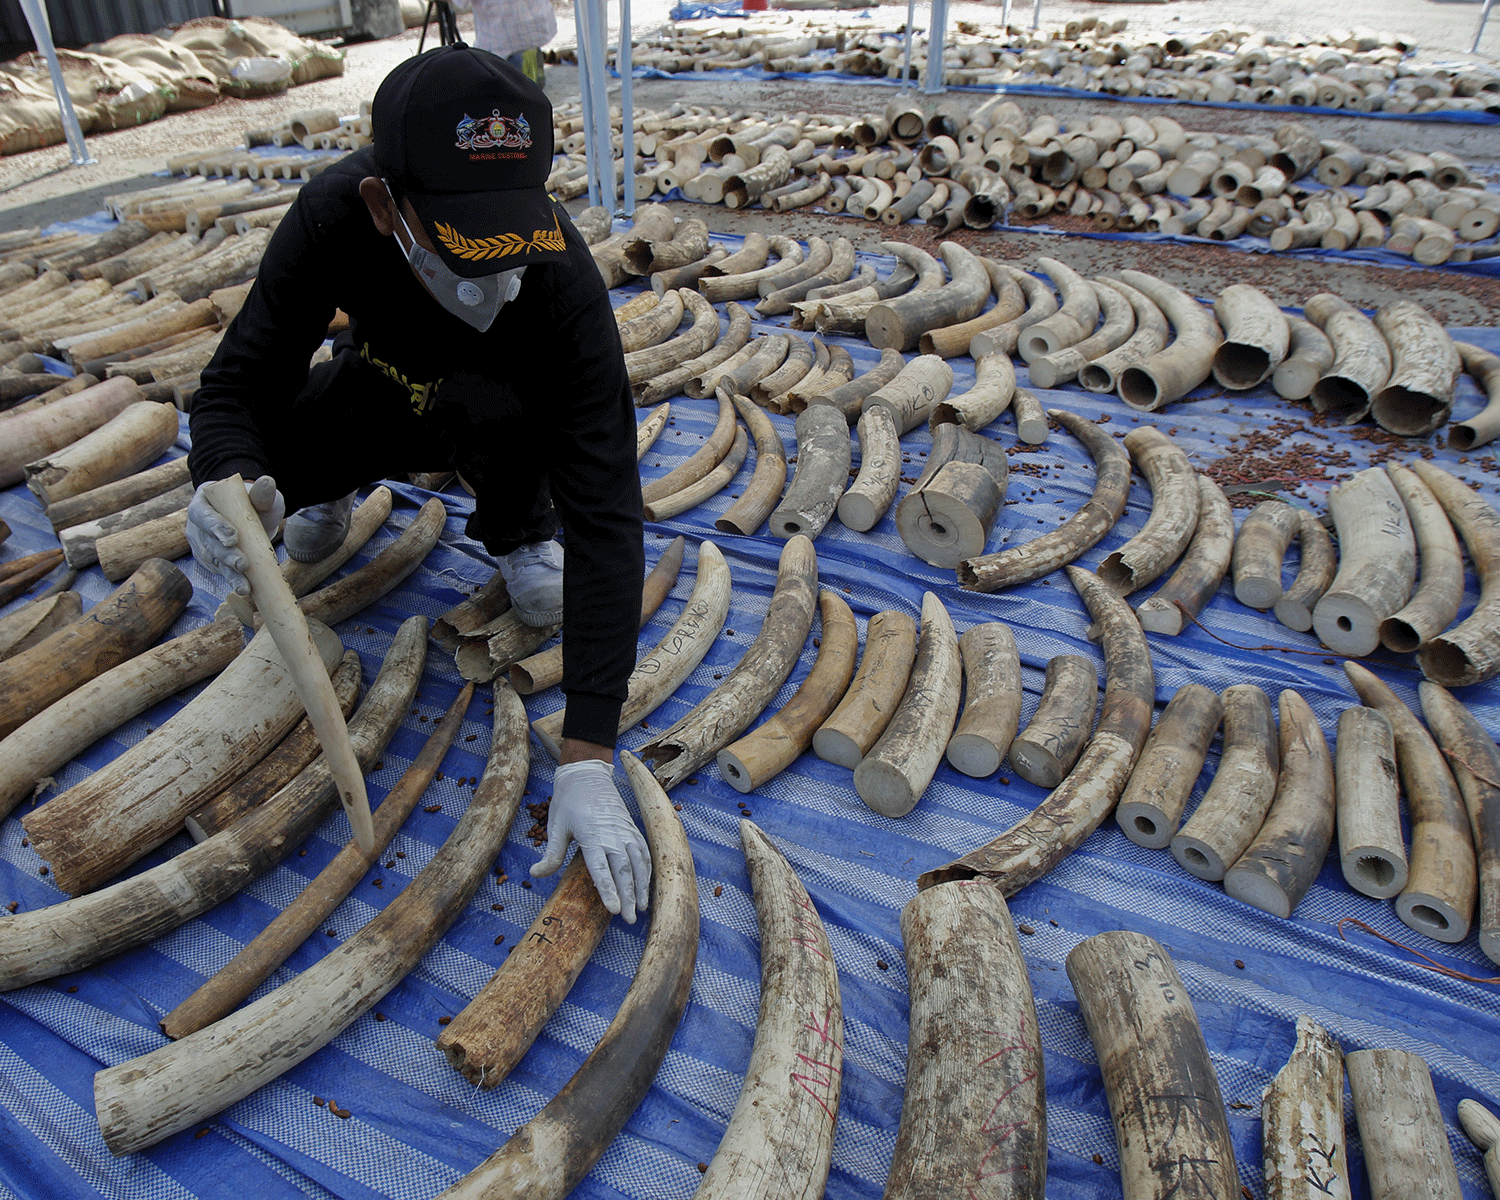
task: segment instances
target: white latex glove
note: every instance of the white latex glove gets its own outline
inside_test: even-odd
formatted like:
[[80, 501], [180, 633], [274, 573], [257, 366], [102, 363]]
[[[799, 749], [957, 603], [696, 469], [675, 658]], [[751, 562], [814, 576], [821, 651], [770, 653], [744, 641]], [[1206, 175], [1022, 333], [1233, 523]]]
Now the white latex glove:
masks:
[[[237, 549], [238, 534], [234, 526], [214, 509], [204, 491], [206, 484], [196, 490], [187, 510], [187, 537], [195, 559], [204, 567], [224, 578], [234, 592], [247, 597], [250, 592], [249, 582], [244, 575], [245, 559]], [[285, 501], [271, 476], [264, 475], [245, 486], [252, 505], [260, 519], [268, 538], [274, 535], [285, 514]]]
[[544, 858], [530, 869], [533, 877], [547, 876], [562, 866], [570, 841], [575, 839], [604, 905], [612, 913], [622, 914], [627, 923], [634, 923], [637, 910], [644, 911], [649, 903], [651, 868], [650, 850], [625, 806], [614, 783], [612, 763], [592, 758], [561, 765], [556, 770], [548, 818], [548, 840]]

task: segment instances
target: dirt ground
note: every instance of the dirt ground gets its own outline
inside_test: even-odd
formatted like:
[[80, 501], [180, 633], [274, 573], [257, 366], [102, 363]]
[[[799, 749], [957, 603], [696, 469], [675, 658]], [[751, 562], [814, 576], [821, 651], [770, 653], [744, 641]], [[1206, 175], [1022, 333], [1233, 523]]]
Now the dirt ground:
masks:
[[[226, 100], [212, 107], [87, 139], [97, 164], [71, 167], [65, 146], [0, 159], [0, 231], [82, 216], [100, 210], [105, 194], [153, 185], [168, 156], [196, 144], [205, 148], [238, 144], [247, 128], [268, 126], [297, 110], [326, 106], [353, 113], [395, 63], [416, 51], [421, 31], [413, 29], [395, 38], [347, 46], [345, 75], [294, 89], [283, 96], [253, 101]], [[959, 240], [1000, 257], [1028, 258], [1047, 253], [1089, 273], [1139, 264], [1201, 295], [1237, 280], [1253, 281], [1284, 306], [1296, 304], [1318, 290], [1332, 290], [1367, 308], [1400, 295], [1420, 300], [1452, 325], [1493, 324], [1500, 320], [1500, 281], [1453, 271], [1401, 269], [1270, 254], [1249, 254], [1208, 245], [1111, 241], [1009, 229], [960, 234]], [[893, 92], [879, 87], [786, 81], [679, 80], [634, 80], [635, 109], [663, 108], [681, 99], [772, 113], [803, 111], [853, 115], [882, 107]], [[1473, 35], [1480, 4], [1403, 0], [1370, 0], [1359, 8], [1359, 23], [1413, 39], [1423, 61], [1493, 61], [1500, 48], [1500, 16], [1494, 20], [1477, 57], [1465, 53]], [[1351, 117], [1304, 117], [1320, 136], [1346, 139], [1373, 151], [1417, 146], [1450, 151], [1500, 183], [1500, 127]], [[1045, 28], [1079, 15], [1128, 16], [1130, 31], [1185, 32], [1249, 26], [1244, 6], [1221, 0], [1179, 0], [1166, 4], [1103, 4], [1082, 0], [1047, 0], [1041, 11]], [[741, 232], [758, 228], [806, 236], [839, 233], [872, 250], [891, 231], [862, 221], [813, 213], [773, 214], [678, 203], [678, 213], [704, 217], [714, 231]], [[1326, 0], [1268, 0], [1256, 6], [1254, 28], [1283, 35], [1322, 32], [1348, 22], [1349, 8]], [[1184, 105], [1151, 107], [1148, 112], [1172, 116], [1189, 129], [1268, 133], [1287, 118], [1282, 114]], [[1026, 112], [1050, 111], [1068, 124], [1111, 105], [1110, 100], [1017, 98]], [[671, 0], [634, 0], [632, 26], [639, 34], [667, 23]], [[548, 67], [547, 90], [557, 104], [578, 96], [578, 72], [571, 66]], [[997, 23], [1000, 6], [962, 2], [950, 5], [950, 29], [960, 20]], [[905, 19], [899, 6], [867, 10], [872, 20], [889, 26]], [[557, 46], [573, 42], [571, 8], [560, 7]], [[906, 225], [897, 236], [918, 243], [932, 240], [925, 226]], [[1033, 6], [1016, 4], [1011, 23], [1029, 24]], [[987, 98], [981, 92], [954, 93], [972, 108]], [[929, 8], [919, 5], [916, 20], [924, 24]], [[621, 82], [611, 81], [612, 101]]]

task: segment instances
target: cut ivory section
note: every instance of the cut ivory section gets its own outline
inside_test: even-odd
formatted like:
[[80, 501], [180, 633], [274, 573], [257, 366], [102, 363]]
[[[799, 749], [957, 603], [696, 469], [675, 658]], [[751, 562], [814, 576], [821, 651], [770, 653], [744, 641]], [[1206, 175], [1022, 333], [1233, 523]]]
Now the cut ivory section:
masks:
[[1389, 720], [1376, 709], [1354, 706], [1343, 710], [1338, 721], [1335, 761], [1336, 825], [1338, 831], [1340, 862], [1345, 881], [1358, 893], [1385, 900], [1400, 893], [1407, 885], [1408, 867], [1400, 820], [1395, 743]]
[[887, 609], [870, 618], [866, 632], [864, 653], [852, 683], [840, 703], [814, 734], [812, 745], [817, 757], [854, 770], [883, 732], [906, 689], [917, 645], [917, 624], [907, 613]]
[[1209, 746], [1224, 714], [1219, 695], [1201, 684], [1189, 683], [1179, 689], [1165, 708], [1149, 738], [1116, 811], [1116, 819], [1125, 835], [1136, 844], [1153, 849], [1164, 849], [1170, 844], [1189, 798], [1201, 772]]
[[1295, 1044], [1289, 1059], [1262, 1094], [1264, 1176], [1268, 1200], [1350, 1200], [1343, 1107], [1343, 1058], [1340, 1046], [1329, 1032], [1304, 1013], [1297, 1018]]
[[1313, 626], [1320, 640], [1338, 654], [1359, 657], [1371, 653], [1380, 643], [1381, 623], [1407, 604], [1416, 574], [1416, 545], [1406, 508], [1385, 470], [1369, 467], [1331, 490], [1328, 503], [1339, 534], [1340, 555], [1338, 573], [1313, 610]]

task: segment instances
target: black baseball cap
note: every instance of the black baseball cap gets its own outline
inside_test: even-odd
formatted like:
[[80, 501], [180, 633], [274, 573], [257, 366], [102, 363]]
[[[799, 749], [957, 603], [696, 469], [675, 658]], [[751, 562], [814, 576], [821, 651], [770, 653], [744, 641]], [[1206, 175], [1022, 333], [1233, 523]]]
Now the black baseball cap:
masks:
[[445, 263], [460, 275], [474, 277], [524, 265], [566, 258], [565, 244], [557, 214], [545, 188], [553, 157], [552, 107], [545, 93], [519, 70], [495, 54], [459, 43], [438, 48], [402, 61], [380, 84], [372, 104], [373, 154], [384, 177], [410, 201]]

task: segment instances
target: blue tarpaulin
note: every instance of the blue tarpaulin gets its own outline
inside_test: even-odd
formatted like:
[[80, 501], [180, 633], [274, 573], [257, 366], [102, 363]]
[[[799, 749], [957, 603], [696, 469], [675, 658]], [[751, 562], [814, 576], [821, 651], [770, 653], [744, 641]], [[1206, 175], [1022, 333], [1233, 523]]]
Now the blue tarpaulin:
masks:
[[[442, 940], [391, 993], [311, 1058], [224, 1112], [141, 1153], [113, 1159], [93, 1117], [93, 1074], [165, 1044], [157, 1023], [286, 906], [351, 836], [343, 815], [331, 816], [302, 849], [238, 896], [155, 942], [84, 971], [0, 995], [0, 1196], [8, 1200], [327, 1197], [426, 1200], [472, 1169], [545, 1105], [587, 1056], [629, 987], [647, 927], [614, 921], [588, 968], [517, 1070], [492, 1091], [467, 1084], [432, 1041], [486, 982], [538, 912], [555, 879], [524, 886], [536, 857], [522, 813], [492, 873]], [[1138, 929], [1168, 946], [1197, 1012], [1227, 1105], [1241, 1180], [1262, 1197], [1260, 1093], [1291, 1051], [1296, 1016], [1308, 1012], [1350, 1049], [1392, 1046], [1418, 1053], [1429, 1063], [1466, 1200], [1487, 1194], [1479, 1155], [1459, 1131], [1454, 1108], [1466, 1096], [1500, 1109], [1500, 1001], [1494, 985], [1431, 974], [1405, 952], [1337, 922], [1350, 916], [1468, 976], [1495, 976], [1472, 934], [1459, 945], [1440, 945], [1402, 926], [1390, 905], [1352, 892], [1333, 855], [1290, 921], [1270, 916], [1185, 873], [1167, 852], [1137, 848], [1109, 819], [1080, 849], [1011, 902], [1036, 999], [1046, 1070], [1049, 1198], [1105, 1200], [1121, 1195], [1116, 1147], [1098, 1065], [1062, 964], [1072, 947], [1101, 930]], [[754, 1039], [759, 993], [758, 930], [737, 832], [742, 802], [791, 861], [826, 924], [840, 976], [846, 1027], [841, 1103], [827, 1196], [840, 1200], [881, 1196], [902, 1107], [909, 1013], [899, 917], [921, 874], [983, 844], [1035, 806], [1045, 793], [1008, 772], [975, 781], [942, 764], [916, 809], [898, 820], [875, 815], [855, 794], [850, 772], [806, 754], [751, 796], [732, 790], [711, 763], [673, 791], [698, 869], [701, 941], [688, 1009], [649, 1095], [574, 1194], [587, 1200], [688, 1198], [733, 1109]], [[889, 516], [867, 535], [832, 522], [816, 541], [820, 585], [844, 596], [863, 631], [872, 614], [891, 607], [916, 616], [925, 590], [941, 597], [959, 630], [1001, 619], [1015, 631], [1023, 666], [1023, 724], [1035, 709], [1047, 660], [1067, 652], [1102, 662], [1081, 603], [1061, 572], [997, 595], [971, 593], [906, 551]], [[1391, 451], [1362, 428], [1325, 427], [1263, 387], [1238, 395], [1207, 387], [1149, 416], [1070, 385], [1039, 396], [1123, 433], [1141, 423], [1161, 427], [1200, 469], [1269, 432], [1265, 487], [1323, 513], [1333, 481]], [[1298, 689], [1332, 741], [1338, 714], [1354, 702], [1337, 658], [1234, 599], [1228, 582], [1183, 636], [1150, 635], [1159, 706], [1186, 682]], [[679, 533], [690, 543], [680, 580], [639, 640], [644, 654], [670, 629], [693, 585], [699, 543], [711, 538], [728, 560], [735, 590], [726, 627], [688, 683], [620, 743], [633, 750], [687, 712], [746, 651], [764, 619], [783, 543], [764, 530], [741, 538], [713, 527], [754, 470], [753, 453], [727, 490], [677, 518], [646, 527], [648, 564]], [[488, 697], [482, 690], [430, 790], [378, 866], [256, 995], [288, 982], [393, 901], [453, 831], [488, 751]], [[461, 533], [472, 500], [456, 487], [442, 495], [449, 516], [441, 544], [401, 587], [337, 629], [372, 679], [398, 623], [413, 612], [433, 618], [488, 579], [495, 565]], [[1090, 497], [1095, 471], [1081, 445], [1059, 429], [1039, 448], [1018, 444], [1008, 415], [988, 428], [1012, 460], [1007, 500], [988, 548], [1019, 544], [1057, 527]], [[451, 657], [432, 647], [417, 704], [369, 780], [372, 804], [382, 800], [460, 687]], [[23, 835], [21, 810], [0, 821], [0, 954], [5, 904], [29, 911], [64, 900]], [[672, 425], [640, 464], [643, 479], [658, 478], [698, 447], [716, 422], [716, 402], [675, 398]], [[61, 771], [40, 802], [87, 776], [182, 706], [181, 696], [130, 722]], [[21, 485], [0, 493], [0, 516], [14, 529], [0, 562], [57, 543], [36, 499]], [[1396, 458], [1429, 457], [1500, 503], [1493, 448], [1458, 455], [1434, 437], [1400, 445]], [[1079, 561], [1092, 568], [1143, 526], [1152, 496], [1138, 477], [1121, 523]], [[197, 591], [175, 634], [210, 619], [222, 584], [182, 558]], [[369, 561], [430, 495], [399, 482], [392, 520], [350, 567]], [[1378, 653], [1368, 664], [1414, 707], [1418, 677], [1410, 658]], [[1458, 693], [1492, 735], [1500, 731], [1500, 689], [1486, 683]], [[533, 741], [530, 800], [549, 795], [553, 764]], [[1354, 1196], [1369, 1194], [1352, 1114], [1347, 1139]], [[765, 715], [783, 705], [813, 665], [813, 639]], [[94, 567], [77, 580], [87, 605], [113, 590]], [[902, 439], [915, 476], [931, 443], [921, 429]], [[1465, 376], [1453, 418], [1471, 417], [1483, 399]], [[1321, 452], [1322, 470], [1277, 455], [1303, 442]], [[562, 705], [555, 688], [525, 700], [533, 719]], [[862, 339], [845, 341], [861, 371], [879, 357]], [[956, 393], [973, 384], [973, 363], [954, 359]], [[1496, 330], [1452, 331], [1499, 352]], [[181, 834], [133, 870], [186, 847]], [[794, 455], [792, 419], [771, 419]], [[1192, 803], [1213, 775], [1217, 742]]]

